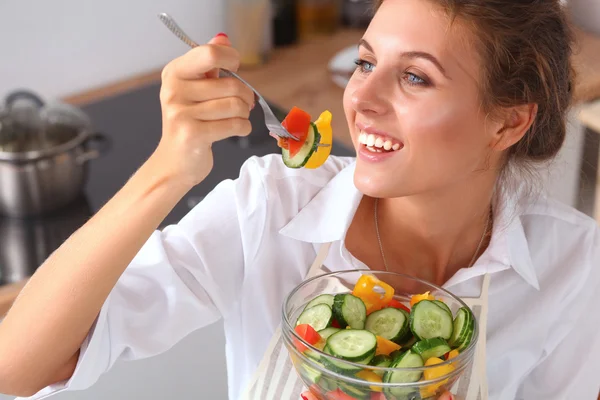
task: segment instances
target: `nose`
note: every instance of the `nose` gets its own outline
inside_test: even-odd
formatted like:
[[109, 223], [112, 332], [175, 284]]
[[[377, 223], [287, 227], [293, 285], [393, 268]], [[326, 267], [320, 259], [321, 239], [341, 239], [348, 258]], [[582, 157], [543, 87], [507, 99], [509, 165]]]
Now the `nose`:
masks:
[[383, 115], [389, 110], [390, 106], [389, 98], [392, 94], [393, 83], [387, 82], [384, 76], [375, 71], [355, 86], [354, 90], [351, 96], [352, 105], [355, 111], [362, 114]]

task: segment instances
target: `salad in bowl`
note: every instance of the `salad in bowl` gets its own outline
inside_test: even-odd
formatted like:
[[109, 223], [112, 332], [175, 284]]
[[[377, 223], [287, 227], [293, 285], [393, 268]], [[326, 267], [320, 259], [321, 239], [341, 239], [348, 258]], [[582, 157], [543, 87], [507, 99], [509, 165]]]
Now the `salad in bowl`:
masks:
[[471, 309], [459, 298], [442, 288], [413, 277], [397, 273], [361, 270], [352, 270], [325, 274], [306, 280], [291, 292], [284, 303], [282, 331], [283, 339], [295, 369], [310, 392], [319, 400], [402, 400], [433, 399], [451, 388], [472, 365], [478, 333], [476, 319]]

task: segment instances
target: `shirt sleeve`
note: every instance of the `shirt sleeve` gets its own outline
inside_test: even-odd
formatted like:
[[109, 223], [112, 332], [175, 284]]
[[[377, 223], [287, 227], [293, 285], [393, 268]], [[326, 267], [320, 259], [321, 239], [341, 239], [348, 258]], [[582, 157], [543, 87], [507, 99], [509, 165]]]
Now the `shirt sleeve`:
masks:
[[[254, 257], [266, 216], [266, 195], [263, 188], [261, 172], [256, 157], [245, 162], [236, 181], [223, 181], [200, 203], [176, 225], [154, 232], [120, 278], [108, 297], [82, 346], [75, 372], [69, 380], [45, 388], [29, 399], [42, 399], [65, 390], [82, 390], [90, 387], [119, 360], [133, 360], [147, 358], [166, 351], [191, 332], [215, 322], [229, 312], [243, 283], [244, 269], [248, 259]], [[243, 235], [249, 226], [253, 231], [253, 235]]]
[[561, 318], [569, 328], [561, 329], [561, 340], [548, 344], [547, 356], [532, 372], [522, 385], [518, 399], [531, 400], [597, 400], [600, 388], [600, 336], [598, 332], [600, 325], [600, 298], [598, 294], [600, 287], [600, 229], [596, 228], [591, 243], [591, 250], [588, 242], [589, 257], [587, 257], [589, 274], [582, 277], [581, 289], [575, 297], [563, 308]]

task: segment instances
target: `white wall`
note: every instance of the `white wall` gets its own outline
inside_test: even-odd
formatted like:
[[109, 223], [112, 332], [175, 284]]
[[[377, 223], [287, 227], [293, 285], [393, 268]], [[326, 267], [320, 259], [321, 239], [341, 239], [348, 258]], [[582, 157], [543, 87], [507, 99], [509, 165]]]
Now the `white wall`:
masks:
[[[146, 360], [118, 363], [91, 388], [85, 391], [67, 392], [53, 396], [51, 400], [132, 400], [136, 399], [151, 400], [180, 399], [227, 400], [226, 368], [224, 358], [224, 347], [225, 343], [222, 323], [218, 323], [192, 334], [183, 340], [166, 353]], [[0, 394], [0, 400], [9, 400], [14, 398]]]
[[186, 47], [168, 31], [156, 17], [159, 12], [166, 12], [172, 15], [187, 32], [198, 42], [206, 41], [223, 29], [223, 0], [20, 0], [0, 0], [0, 60], [0, 98], [15, 87], [28, 87], [48, 98], [60, 97], [103, 85], [145, 72], [159, 69], [170, 60], [186, 51]]
[[551, 163], [549, 167], [541, 167], [541, 176], [545, 190], [547, 195], [573, 207], [578, 207], [580, 192], [580, 171], [582, 163], [585, 130], [577, 116], [580, 107], [574, 107], [570, 113], [567, 125], [567, 135], [565, 143], [557, 156]]
[[[188, 33], [198, 41], [206, 41], [223, 29], [223, 1], [217, 0], [0, 0], [0, 99], [13, 88], [29, 87], [47, 98], [61, 97], [97, 87], [160, 68], [169, 61], [187, 50], [160, 22], [156, 16], [160, 11], [170, 13]], [[118, 364], [89, 391], [69, 393], [57, 396], [57, 400], [93, 399], [104, 400], [195, 398], [226, 399], [226, 374], [224, 354], [223, 324], [219, 323], [191, 335], [165, 354], [143, 361]], [[12, 398], [0, 394], [0, 400]]]

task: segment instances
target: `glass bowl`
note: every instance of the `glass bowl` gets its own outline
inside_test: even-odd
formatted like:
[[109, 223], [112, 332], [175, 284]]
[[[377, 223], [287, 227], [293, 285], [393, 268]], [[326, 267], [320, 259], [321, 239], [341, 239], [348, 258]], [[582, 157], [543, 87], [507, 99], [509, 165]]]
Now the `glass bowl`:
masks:
[[[308, 389], [320, 400], [415, 400], [436, 399], [442, 392], [450, 390], [464, 372], [471, 370], [478, 336], [478, 324], [472, 312], [462, 300], [440, 287], [419, 279], [402, 274], [382, 271], [357, 270], [329, 273], [314, 277], [303, 282], [290, 293], [284, 302], [283, 309], [282, 337], [296, 371]], [[467, 307], [474, 323], [474, 332], [470, 344], [454, 357], [432, 366], [405, 368], [379, 367], [354, 363], [335, 358], [306, 342], [295, 330], [296, 322], [308, 302], [321, 294], [351, 293], [357, 281], [363, 275], [371, 275], [393, 287], [395, 291], [394, 298], [409, 307], [411, 295], [428, 292], [436, 298], [445, 302], [455, 318], [458, 308]], [[374, 379], [364, 378], [375, 374], [381, 377], [393, 372], [405, 374], [415, 382], [401, 383], [385, 383], [385, 379]], [[407, 350], [414, 344], [409, 342], [399, 350], [397, 354]], [[330, 368], [332, 362], [337, 363], [342, 369]], [[355, 374], [361, 371], [360, 378]], [[301, 352], [298, 348], [307, 350]]]

